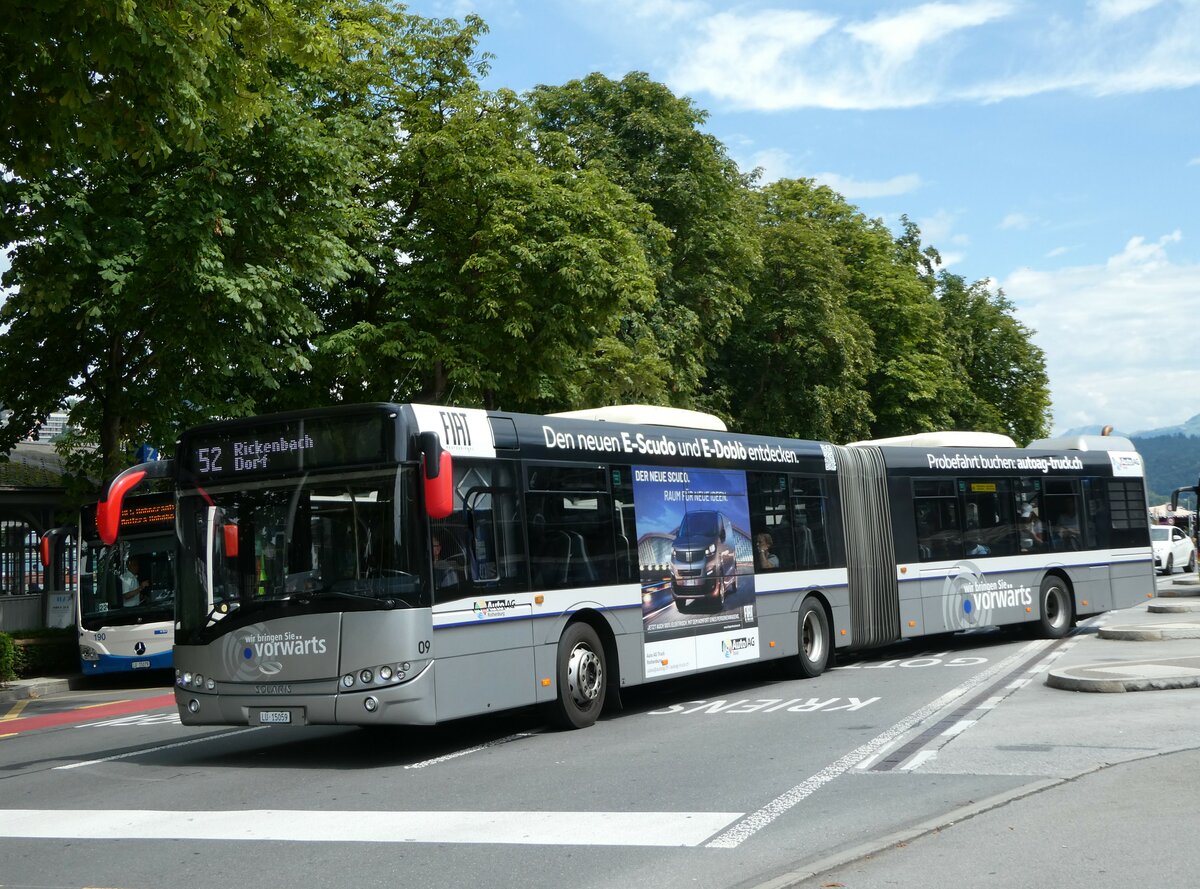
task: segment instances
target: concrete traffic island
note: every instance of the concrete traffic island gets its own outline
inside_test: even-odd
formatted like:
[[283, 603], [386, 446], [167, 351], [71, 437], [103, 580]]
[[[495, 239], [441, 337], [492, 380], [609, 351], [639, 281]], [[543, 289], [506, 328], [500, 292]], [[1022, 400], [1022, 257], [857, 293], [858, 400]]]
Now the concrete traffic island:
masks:
[[1142, 624], [1134, 626], [1123, 626], [1101, 627], [1098, 631], [1099, 638], [1116, 640], [1137, 641], [1155, 641], [1173, 639], [1187, 639], [1200, 638], [1200, 623], [1190, 623], [1176, 622], [1157, 624]]
[[1136, 662], [1092, 664], [1052, 670], [1047, 674], [1046, 685], [1065, 690], [1091, 692], [1120, 692], [1200, 688], [1200, 655], [1191, 657], [1167, 658]]

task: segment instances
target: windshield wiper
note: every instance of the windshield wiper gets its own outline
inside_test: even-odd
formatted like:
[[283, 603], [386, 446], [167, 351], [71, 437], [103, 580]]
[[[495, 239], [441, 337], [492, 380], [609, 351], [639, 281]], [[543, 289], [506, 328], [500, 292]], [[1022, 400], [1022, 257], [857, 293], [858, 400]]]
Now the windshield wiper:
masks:
[[376, 606], [381, 606], [389, 610], [396, 607], [397, 601], [392, 598], [381, 599], [373, 596], [350, 592], [333, 590], [324, 590], [319, 592], [298, 594], [294, 596], [296, 601], [303, 604], [331, 599], [340, 599], [349, 601], [366, 602]]

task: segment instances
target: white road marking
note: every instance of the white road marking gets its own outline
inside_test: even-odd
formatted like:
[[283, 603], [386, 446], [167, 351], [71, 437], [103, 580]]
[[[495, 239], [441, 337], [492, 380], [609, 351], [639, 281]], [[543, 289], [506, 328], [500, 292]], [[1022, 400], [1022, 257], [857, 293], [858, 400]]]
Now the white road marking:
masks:
[[930, 760], [936, 758], [938, 750], [924, 750], [915, 755], [906, 763], [900, 766], [898, 770], [903, 771], [911, 771], [915, 770], [921, 765]]
[[735, 848], [822, 787], [859, 763], [878, 754], [882, 749], [899, 737], [975, 688], [1029, 657], [1029, 652], [1051, 643], [1047, 640], [1036, 640], [1024, 646], [1014, 654], [983, 671], [901, 720], [885, 731], [779, 796], [760, 809], [744, 817], [732, 827], [706, 844], [708, 848]]
[[948, 737], [954, 737], [976, 724], [976, 720], [960, 720], [945, 730], [941, 735]]
[[403, 766], [404, 769], [419, 769], [449, 761], [465, 755], [485, 750], [492, 747], [535, 736], [538, 732], [519, 733], [501, 738], [479, 745], [434, 758]]
[[248, 732], [261, 730], [269, 726], [257, 726], [214, 735], [209, 735], [184, 741], [124, 753], [98, 759], [67, 764], [54, 767], [54, 770], [69, 770], [103, 763], [177, 748], [207, 741], [215, 740]]
[[409, 843], [444, 843], [671, 847], [696, 846], [743, 815], [735, 812], [549, 812], [244, 810], [238, 811], [72, 810], [0, 810], [0, 837], [93, 839], [182, 840]]

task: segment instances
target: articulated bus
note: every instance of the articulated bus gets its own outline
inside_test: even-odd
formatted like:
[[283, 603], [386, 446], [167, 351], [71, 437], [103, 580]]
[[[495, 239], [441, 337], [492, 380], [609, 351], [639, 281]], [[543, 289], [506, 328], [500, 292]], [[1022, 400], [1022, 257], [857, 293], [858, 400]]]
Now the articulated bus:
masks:
[[101, 539], [102, 528], [97, 527], [97, 506], [88, 504], [82, 511], [76, 561], [79, 570], [76, 615], [82, 671], [85, 675], [171, 668], [172, 662], [176, 549], [174, 493], [136, 495], [125, 498], [120, 512], [120, 538], [107, 543]]
[[422, 724], [536, 704], [562, 728], [586, 727], [629, 686], [741, 664], [771, 661], [798, 678], [820, 675], [835, 653], [982, 626], [1023, 624], [1046, 637], [1061, 637], [1082, 617], [1140, 602], [1155, 590], [1141, 459], [1126, 439], [1094, 437], [1016, 447], [1008, 438], [955, 433], [843, 446], [727, 432], [716, 418], [665, 409], [617, 408], [544, 416], [422, 405], [369, 404], [217, 422], [183, 433], [173, 462], [141, 464], [114, 480], [100, 508], [114, 526], [123, 493], [147, 476], [170, 476], [176, 485], [179, 567], [175, 656], [177, 701], [184, 724]]

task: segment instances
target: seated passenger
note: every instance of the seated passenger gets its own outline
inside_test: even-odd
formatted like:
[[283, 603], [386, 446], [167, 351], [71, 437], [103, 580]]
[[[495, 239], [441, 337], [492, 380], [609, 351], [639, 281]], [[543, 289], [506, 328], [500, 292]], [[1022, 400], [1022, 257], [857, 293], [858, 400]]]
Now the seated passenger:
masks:
[[758, 570], [770, 570], [778, 568], [780, 564], [778, 556], [771, 551], [773, 540], [770, 534], [766, 532], [761, 532], [754, 537], [755, 565]]

